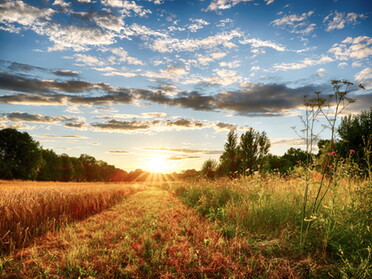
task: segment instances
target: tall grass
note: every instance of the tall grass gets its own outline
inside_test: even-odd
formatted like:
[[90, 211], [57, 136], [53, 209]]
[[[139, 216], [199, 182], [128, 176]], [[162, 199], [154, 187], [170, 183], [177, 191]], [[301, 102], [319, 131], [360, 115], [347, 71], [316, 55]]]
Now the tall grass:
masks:
[[[179, 198], [216, 223], [218, 229], [222, 231], [226, 237], [243, 237], [254, 246], [261, 247], [267, 243], [276, 243], [277, 248], [269, 252], [279, 256], [284, 256], [306, 258], [312, 258], [315, 264], [329, 270], [324, 272], [347, 278], [367, 278], [372, 275], [371, 255], [372, 241], [372, 211], [372, 184], [368, 181], [358, 181], [347, 178], [339, 180], [337, 188], [329, 190], [320, 207], [317, 216], [304, 222], [312, 221], [312, 230], [308, 232], [306, 248], [298, 244], [301, 233], [301, 210], [303, 199], [303, 187], [307, 182], [309, 186], [318, 185], [322, 175], [314, 171], [307, 180], [299, 177], [287, 178], [272, 175], [266, 176], [255, 176], [237, 180], [199, 181], [188, 184], [175, 184], [170, 188]], [[313, 200], [317, 195], [317, 187], [309, 187], [308, 197]]]
[[86, 183], [40, 182], [26, 181], [0, 181], [0, 254], [5, 253], [11, 253], [15, 249], [24, 246], [30, 242], [33, 237], [40, 235], [48, 231], [54, 231], [64, 224], [76, 220], [80, 220], [110, 207], [121, 201], [125, 197], [134, 193], [140, 189], [134, 185], [122, 184]]

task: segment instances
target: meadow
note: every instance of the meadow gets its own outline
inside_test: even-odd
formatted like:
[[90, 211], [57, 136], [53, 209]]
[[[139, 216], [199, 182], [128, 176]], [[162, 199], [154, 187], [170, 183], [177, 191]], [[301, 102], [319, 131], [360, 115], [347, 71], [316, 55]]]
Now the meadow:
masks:
[[309, 200], [314, 200], [321, 177], [315, 171], [307, 183], [300, 174], [284, 177], [272, 174], [256, 174], [248, 177], [231, 180], [226, 178], [207, 180], [200, 178], [196, 180], [157, 184], [145, 183], [140, 186], [127, 184], [14, 182], [2, 182], [1, 213], [2, 254], [0, 258], [0, 276], [7, 278], [261, 278], [370, 278], [372, 274], [371, 244], [372, 238], [371, 221], [372, 185], [370, 181], [345, 178], [339, 179], [337, 185], [329, 190], [317, 214], [306, 220], [305, 240], [301, 242], [301, 213], [305, 183], [309, 184]]

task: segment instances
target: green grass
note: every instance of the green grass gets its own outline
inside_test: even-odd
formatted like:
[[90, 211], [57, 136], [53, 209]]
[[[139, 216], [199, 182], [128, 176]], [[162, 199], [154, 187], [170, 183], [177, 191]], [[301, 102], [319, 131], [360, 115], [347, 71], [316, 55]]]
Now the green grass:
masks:
[[[330, 191], [318, 213], [311, 222], [304, 247], [299, 245], [303, 188], [304, 182], [299, 178], [289, 178], [285, 179], [269, 175], [264, 177], [258, 176], [236, 180], [199, 181], [188, 184], [174, 184], [170, 189], [184, 202], [216, 224], [216, 228], [229, 238], [238, 237], [245, 239], [251, 246], [260, 248], [267, 246], [263, 251], [265, 256], [273, 256], [305, 259], [309, 257], [322, 277], [332, 276], [347, 278], [367, 278], [372, 275], [371, 265], [372, 229], [371, 209], [372, 205], [372, 193], [371, 182], [363, 181], [340, 180], [337, 189]], [[313, 177], [310, 183], [310, 190], [309, 199], [315, 199], [317, 179]]]

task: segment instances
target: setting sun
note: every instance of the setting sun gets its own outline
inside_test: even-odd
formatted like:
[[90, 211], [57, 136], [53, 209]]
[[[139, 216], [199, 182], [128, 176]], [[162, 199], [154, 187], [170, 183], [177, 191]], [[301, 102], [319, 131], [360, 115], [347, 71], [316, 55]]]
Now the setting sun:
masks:
[[156, 156], [156, 155], [149, 158], [145, 165], [145, 169], [150, 172], [155, 173], [163, 173], [168, 171], [170, 167], [165, 158], [161, 156]]

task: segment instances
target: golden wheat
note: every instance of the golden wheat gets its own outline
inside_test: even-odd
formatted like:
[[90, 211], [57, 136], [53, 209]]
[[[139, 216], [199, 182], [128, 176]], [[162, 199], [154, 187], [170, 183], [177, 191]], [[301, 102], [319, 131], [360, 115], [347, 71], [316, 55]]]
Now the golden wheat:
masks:
[[135, 185], [111, 183], [74, 183], [52, 182], [16, 181], [0, 181], [0, 253], [7, 253], [12, 252], [15, 248], [25, 246], [34, 237], [42, 234], [48, 231], [54, 231], [64, 224], [75, 220], [79, 220], [101, 211], [119, 202], [128, 195], [132, 194], [141, 188]]

